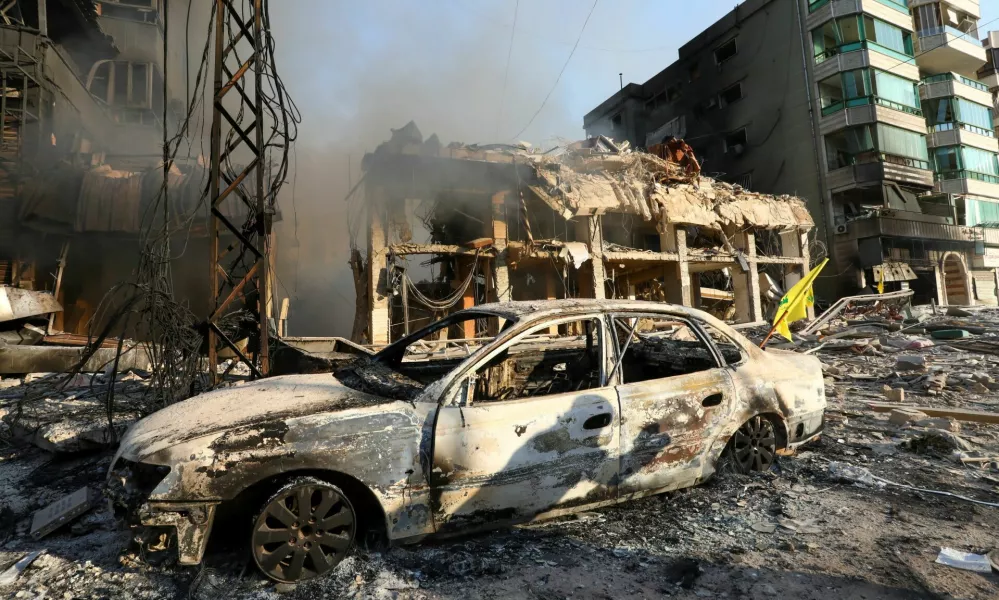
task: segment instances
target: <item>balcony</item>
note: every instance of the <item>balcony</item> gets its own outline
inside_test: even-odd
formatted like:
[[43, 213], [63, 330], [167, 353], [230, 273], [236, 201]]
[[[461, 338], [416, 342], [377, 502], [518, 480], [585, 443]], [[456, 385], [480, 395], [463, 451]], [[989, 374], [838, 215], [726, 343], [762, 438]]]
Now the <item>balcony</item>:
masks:
[[905, 211], [895, 211], [895, 216], [876, 216], [854, 220], [846, 224], [847, 231], [846, 236], [853, 239], [877, 237], [894, 237], [899, 238], [945, 240], [963, 242], [974, 242], [973, 228], [937, 222], [929, 222], [904, 218]]
[[825, 135], [852, 126], [876, 123], [884, 123], [919, 133], [924, 133], [926, 125], [921, 109], [908, 106], [875, 96], [869, 96], [833, 102], [822, 108], [819, 126], [820, 134]]
[[912, 20], [905, 0], [818, 0], [810, 3], [806, 24], [807, 29], [813, 30], [823, 23], [840, 16], [861, 13], [871, 15], [907, 31], [912, 31]]
[[987, 129], [964, 123], [942, 123], [928, 127], [927, 146], [931, 148], [945, 146], [969, 146], [995, 153], [999, 153], [999, 142], [996, 138], [994, 130]]
[[987, 64], [978, 71], [977, 76], [978, 80], [989, 89], [999, 88], [999, 69], [991, 64]]
[[830, 170], [827, 175], [827, 184], [831, 192], [836, 192], [880, 183], [885, 180], [893, 181], [907, 185], [931, 189], [934, 184], [933, 174], [928, 161], [903, 157], [877, 152], [866, 152], [847, 158], [847, 162], [853, 162], [850, 165]]
[[980, 196], [988, 198], [999, 198], [999, 176], [966, 170], [943, 171], [936, 174], [935, 190], [939, 192], [965, 195]]
[[834, 75], [839, 72], [871, 67], [886, 71], [898, 76], [916, 81], [920, 80], [920, 73], [914, 58], [898, 52], [871, 41], [862, 41], [842, 45], [828, 50], [816, 56], [816, 62], [814, 74], [816, 80], [820, 81]]
[[992, 104], [992, 96], [986, 83], [954, 73], [947, 72], [923, 78], [920, 87], [920, 100], [926, 100], [949, 97], [960, 97], [979, 104], [988, 106]]
[[918, 31], [915, 41], [916, 47], [916, 61], [919, 68], [930, 73], [956, 72], [973, 78], [980, 67], [987, 61], [986, 53], [979, 40], [969, 33], [947, 26], [939, 26]]
[[[977, 19], [981, 18], [980, 4], [979, 0], [946, 0], [944, 4], [949, 7], [957, 11], [965, 13]], [[912, 12], [915, 12], [917, 7], [932, 4], [941, 4], [940, 0], [908, 0], [908, 4]]]

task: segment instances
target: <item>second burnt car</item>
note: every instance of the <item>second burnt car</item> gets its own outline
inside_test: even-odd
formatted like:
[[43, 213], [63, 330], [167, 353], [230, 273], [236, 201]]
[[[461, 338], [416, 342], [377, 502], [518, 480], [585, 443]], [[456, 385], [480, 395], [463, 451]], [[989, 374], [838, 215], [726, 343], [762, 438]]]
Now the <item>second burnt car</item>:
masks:
[[757, 348], [731, 327], [700, 311], [665, 304], [611, 300], [560, 300], [481, 305], [449, 316], [333, 374], [273, 377], [207, 393], [168, 407], [136, 423], [125, 436], [111, 467], [107, 489], [117, 512], [153, 541], [148, 548], [176, 550], [181, 564], [199, 564], [216, 521], [229, 518], [222, 536], [245, 539], [260, 570], [275, 581], [296, 582], [329, 572], [357, 541], [414, 542], [424, 538], [565, 514], [697, 484], [710, 477], [723, 457], [742, 471], [768, 470], [778, 450], [798, 446], [821, 432], [825, 402], [820, 362], [813, 357]]

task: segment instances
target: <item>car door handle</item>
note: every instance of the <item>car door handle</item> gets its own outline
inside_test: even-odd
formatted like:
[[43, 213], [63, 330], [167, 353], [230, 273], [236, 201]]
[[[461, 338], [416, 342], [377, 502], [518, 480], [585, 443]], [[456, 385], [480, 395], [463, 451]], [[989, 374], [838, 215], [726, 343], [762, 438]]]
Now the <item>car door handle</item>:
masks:
[[723, 399], [723, 393], [717, 393], [709, 396], [702, 401], [702, 407], [712, 407], [720, 405]]
[[602, 413], [590, 417], [583, 423], [583, 429], [589, 430], [600, 429], [610, 425], [612, 418], [612, 413]]

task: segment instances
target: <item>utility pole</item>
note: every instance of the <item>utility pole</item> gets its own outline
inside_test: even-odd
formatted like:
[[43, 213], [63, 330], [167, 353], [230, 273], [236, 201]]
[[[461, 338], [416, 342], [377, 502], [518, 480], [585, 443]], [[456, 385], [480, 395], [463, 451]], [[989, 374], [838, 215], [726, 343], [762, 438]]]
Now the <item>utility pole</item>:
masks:
[[[274, 207], [267, 204], [264, 181], [264, 140], [262, 76], [266, 60], [262, 27], [262, 0], [253, 0], [247, 3], [233, 3], [229, 0], [215, 0], [215, 31], [213, 112], [211, 132], [210, 193], [210, 314], [207, 320], [207, 334], [210, 384], [213, 388], [228, 372], [217, 374], [218, 351], [226, 346], [248, 367], [253, 378], [265, 377], [269, 369], [269, 340], [267, 308], [270, 291], [269, 247]], [[220, 320], [238, 299], [245, 310], [253, 314], [256, 331], [250, 334], [258, 340], [256, 356], [252, 359], [220, 329]], [[232, 224], [233, 211], [224, 212], [225, 201], [234, 196], [246, 210], [247, 218], [241, 227]], [[246, 165], [237, 173], [227, 172], [224, 167], [237, 150], [240, 159], [248, 158]], [[220, 233], [228, 233], [236, 239], [220, 251]], [[223, 148], [222, 125], [223, 119], [230, 127], [229, 140]], [[232, 115], [242, 113], [254, 117], [247, 126]], [[234, 98], [235, 110], [227, 110], [222, 103], [227, 98]], [[250, 49], [250, 54], [243, 60], [238, 49]], [[246, 91], [252, 75], [252, 96]], [[237, 11], [236, 4], [249, 15]]]

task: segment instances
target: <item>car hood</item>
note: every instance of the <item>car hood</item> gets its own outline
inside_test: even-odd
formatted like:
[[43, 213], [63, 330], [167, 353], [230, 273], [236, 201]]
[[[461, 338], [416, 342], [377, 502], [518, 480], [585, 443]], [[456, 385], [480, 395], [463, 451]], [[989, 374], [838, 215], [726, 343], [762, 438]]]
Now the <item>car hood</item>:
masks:
[[270, 378], [205, 393], [167, 407], [140, 420], [131, 427], [122, 440], [118, 455], [134, 461], [139, 461], [174, 445], [234, 428], [273, 420], [293, 418], [318, 413], [361, 408], [394, 401], [354, 390], [345, 386], [328, 374], [293, 375]]

